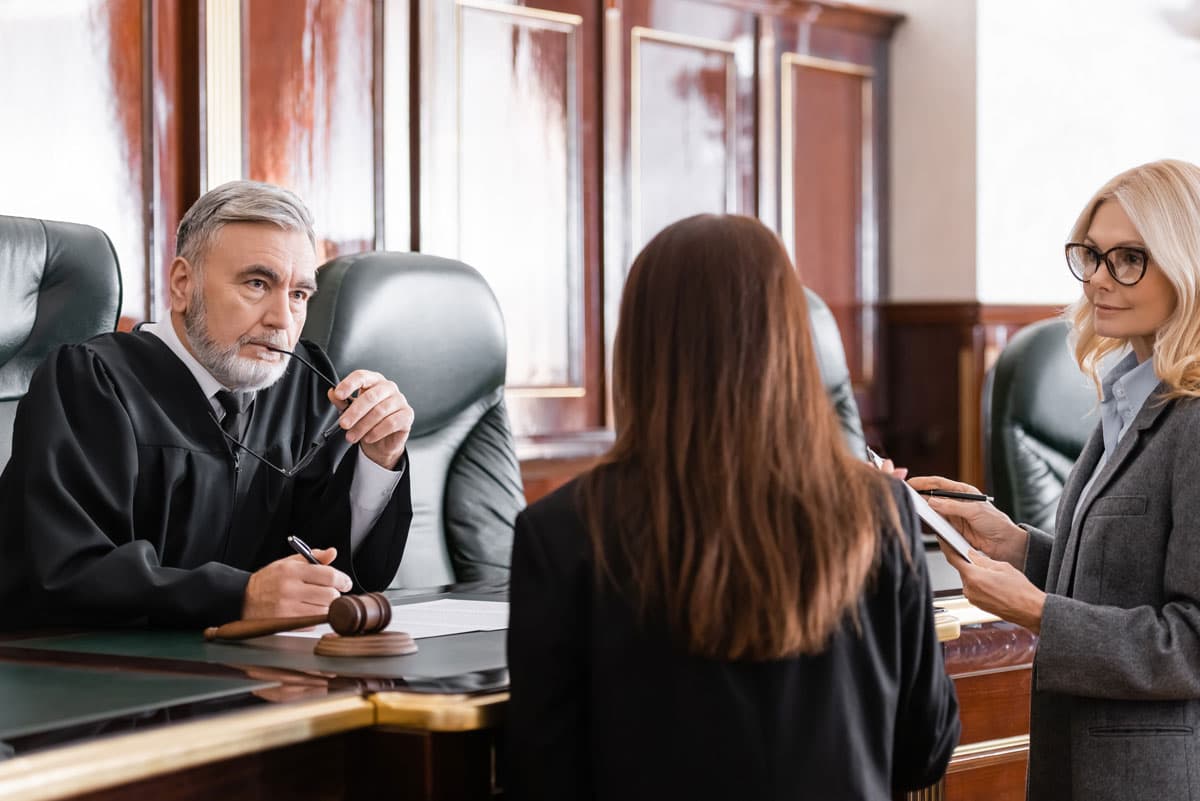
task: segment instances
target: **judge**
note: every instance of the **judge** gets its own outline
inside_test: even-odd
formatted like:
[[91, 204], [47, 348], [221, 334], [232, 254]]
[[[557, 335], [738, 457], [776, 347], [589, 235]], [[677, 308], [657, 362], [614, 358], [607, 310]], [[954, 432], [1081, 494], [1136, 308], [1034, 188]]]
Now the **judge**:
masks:
[[[377, 373], [356, 369], [337, 382], [335, 368], [318, 346], [298, 339], [316, 283], [317, 257], [310, 213], [295, 194], [271, 185], [238, 180], [203, 195], [181, 220], [169, 275], [170, 317], [132, 333], [107, 334], [53, 351], [35, 374], [16, 415], [12, 457], [0, 479], [0, 627], [13, 628], [45, 623], [199, 626], [237, 619], [321, 613], [341, 592], [384, 589], [400, 564], [412, 514], [405, 446], [415, 415], [396, 385]], [[291, 553], [287, 540], [293, 534], [313, 546], [317, 565]]]

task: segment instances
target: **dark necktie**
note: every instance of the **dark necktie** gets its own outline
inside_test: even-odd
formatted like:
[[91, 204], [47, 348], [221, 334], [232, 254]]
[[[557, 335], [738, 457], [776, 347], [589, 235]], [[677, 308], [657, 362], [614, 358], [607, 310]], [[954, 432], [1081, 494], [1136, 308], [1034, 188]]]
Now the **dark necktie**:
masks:
[[221, 421], [222, 428], [231, 436], [240, 441], [243, 439], [249, 418], [248, 410], [253, 400], [253, 394], [246, 392], [232, 392], [225, 390], [220, 390], [214, 395], [225, 411], [225, 414]]

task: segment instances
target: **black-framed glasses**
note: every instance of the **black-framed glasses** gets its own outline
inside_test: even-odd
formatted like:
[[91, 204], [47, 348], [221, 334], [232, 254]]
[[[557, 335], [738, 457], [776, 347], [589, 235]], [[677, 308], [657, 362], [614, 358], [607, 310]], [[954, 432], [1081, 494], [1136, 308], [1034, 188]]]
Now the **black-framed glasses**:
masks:
[[[308, 466], [333, 435], [340, 430], [340, 423], [336, 420], [319, 434], [310, 445], [307, 451], [288, 469], [280, 467], [246, 445], [227, 431], [223, 426], [219, 426], [222, 433], [231, 444], [252, 456], [263, 464], [287, 478], [292, 478]], [[296, 353], [269, 345], [263, 344], [264, 348], [290, 357], [307, 367], [332, 388], [338, 385], [329, 377], [303, 357]], [[357, 395], [357, 391], [351, 396], [351, 402]]]
[[1088, 245], [1081, 243], [1068, 243], [1064, 248], [1069, 269], [1075, 278], [1085, 283], [1089, 282], [1099, 268], [1100, 264], [1104, 263], [1111, 277], [1118, 283], [1124, 286], [1132, 286], [1138, 283], [1144, 276], [1150, 260], [1150, 253], [1143, 248], [1128, 246], [1114, 247], [1103, 253]]

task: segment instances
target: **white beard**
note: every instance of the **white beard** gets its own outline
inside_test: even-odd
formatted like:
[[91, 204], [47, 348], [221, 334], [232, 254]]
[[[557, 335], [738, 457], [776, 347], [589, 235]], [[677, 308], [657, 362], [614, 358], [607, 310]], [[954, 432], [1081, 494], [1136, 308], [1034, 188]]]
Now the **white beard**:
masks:
[[185, 333], [197, 360], [223, 385], [232, 391], [253, 392], [267, 388], [283, 377], [289, 362], [280, 355], [275, 362], [243, 357], [238, 353], [241, 347], [248, 344], [267, 344], [287, 350], [289, 346], [285, 332], [277, 330], [269, 336], [252, 337], [244, 335], [231, 346], [223, 347], [213, 340], [208, 329], [206, 310], [202, 290], [198, 287], [193, 292], [188, 308], [184, 314]]

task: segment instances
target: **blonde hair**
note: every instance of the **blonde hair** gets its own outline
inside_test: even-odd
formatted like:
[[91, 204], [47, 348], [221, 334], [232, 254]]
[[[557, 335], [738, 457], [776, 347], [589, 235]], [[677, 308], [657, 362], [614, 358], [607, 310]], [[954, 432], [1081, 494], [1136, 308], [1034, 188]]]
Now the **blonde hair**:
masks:
[[[1070, 242], [1083, 242], [1098, 206], [1107, 201], [1118, 202], [1146, 244], [1153, 262], [1160, 268], [1177, 295], [1175, 310], [1157, 331], [1153, 351], [1154, 372], [1171, 387], [1164, 397], [1200, 397], [1200, 167], [1180, 160], [1161, 160], [1135, 167], [1112, 178], [1087, 203], [1070, 232]], [[1063, 313], [1071, 324], [1075, 356], [1082, 370], [1100, 387], [1099, 363], [1105, 356], [1124, 347], [1128, 341], [1101, 336], [1095, 330], [1093, 305], [1085, 293]]]

